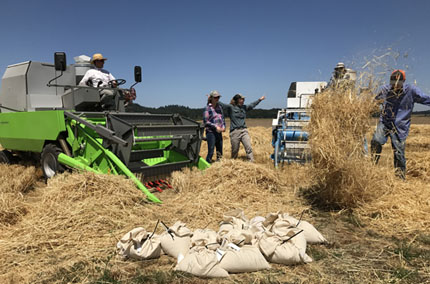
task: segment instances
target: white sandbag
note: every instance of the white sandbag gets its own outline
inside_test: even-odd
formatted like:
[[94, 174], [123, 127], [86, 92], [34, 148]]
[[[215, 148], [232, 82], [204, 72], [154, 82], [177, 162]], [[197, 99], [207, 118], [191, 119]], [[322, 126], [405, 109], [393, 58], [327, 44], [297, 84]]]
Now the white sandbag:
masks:
[[303, 230], [304, 235], [306, 239], [307, 243], [326, 243], [327, 241], [324, 237], [313, 225], [308, 222], [303, 220], [299, 220], [287, 214], [283, 214], [279, 217], [281, 218], [288, 221], [296, 227]]
[[191, 242], [192, 231], [188, 228], [187, 228], [185, 223], [179, 221], [169, 228], [169, 232], [163, 233], [160, 237], [161, 242], [161, 246], [164, 252], [170, 256], [177, 258], [180, 254], [183, 256], [187, 254], [190, 248]]
[[217, 252], [223, 255], [220, 262], [220, 267], [224, 269], [230, 273], [234, 273], [253, 272], [261, 270], [270, 269], [270, 266], [260, 251], [258, 247], [246, 245], [247, 246], [237, 247], [236, 248], [228, 247], [226, 250], [218, 249]]
[[301, 220], [297, 228], [305, 230], [304, 231], [304, 235], [306, 239], [307, 242], [312, 244], [319, 243], [326, 243], [328, 242], [326, 238], [311, 224], [309, 222]]
[[270, 231], [276, 234], [276, 235], [283, 236], [289, 233], [291, 230], [296, 228], [294, 223], [291, 223], [290, 221], [280, 218], [279, 218], [275, 220], [270, 229]]
[[268, 229], [270, 230], [271, 227], [276, 219], [277, 219], [280, 213], [278, 210], [278, 212], [272, 213], [268, 213], [266, 216], [264, 221], [263, 222], [263, 226]]
[[212, 250], [218, 249], [219, 245], [217, 242], [217, 233], [214, 231], [210, 229], [198, 229], [193, 232], [193, 234], [191, 238], [191, 247], [197, 247], [201, 246], [206, 247]]
[[121, 257], [126, 258], [140, 259], [141, 260], [148, 259], [159, 258], [161, 253], [161, 241], [157, 235], [150, 235], [143, 227], [139, 227], [132, 230], [123, 236], [117, 244], [118, 253]]
[[302, 233], [296, 234], [301, 231], [297, 229], [291, 229], [291, 231], [284, 236], [280, 236], [268, 231], [264, 233], [262, 237], [259, 242], [259, 247], [261, 251], [266, 258], [269, 262], [290, 265], [313, 262], [312, 260], [306, 253], [306, 239]]
[[249, 224], [249, 220], [248, 219], [245, 215], [243, 210], [239, 209], [236, 209], [231, 211], [227, 212], [223, 215], [223, 220], [221, 224], [225, 223], [230, 224], [236, 229], [247, 229]]
[[308, 243], [323, 243], [328, 242], [317, 229], [312, 225], [308, 222], [303, 220], [299, 220], [293, 217], [286, 213], [275, 212], [277, 213], [269, 213], [266, 217], [265, 221], [263, 223], [264, 227], [270, 231], [274, 232], [280, 235], [284, 234], [280, 230], [291, 227], [295, 227], [304, 230], [303, 233]]
[[224, 214], [223, 216], [223, 220], [220, 224], [220, 226], [217, 235], [217, 241], [221, 243], [224, 238], [224, 236], [232, 230], [247, 230], [249, 227], [249, 221], [245, 215], [244, 214], [243, 210], [239, 209], [235, 209]]
[[223, 239], [224, 235], [225, 235], [232, 230], [234, 230], [236, 226], [231, 223], [229, 223], [221, 222], [220, 225], [217, 235], [217, 239], [218, 241]]
[[266, 230], [264, 226], [264, 221], [265, 223], [266, 218], [261, 216], [256, 216], [250, 220], [249, 225], [249, 229], [255, 234], [262, 233]]
[[242, 220], [244, 223], [248, 223], [249, 221], [247, 217], [245, 215], [243, 210], [241, 209], [235, 209], [224, 213], [223, 217], [223, 221], [225, 222], [229, 222], [234, 218]]
[[218, 259], [215, 251], [204, 247], [198, 246], [192, 248], [184, 258], [176, 265], [175, 270], [187, 272], [200, 277], [227, 277], [229, 276], [228, 272], [219, 265]]
[[217, 238], [218, 243], [232, 243], [239, 246], [247, 245], [251, 245], [254, 238], [254, 234], [249, 230], [235, 229], [231, 229], [231, 230], [227, 232], [221, 237], [220, 237], [218, 233]]

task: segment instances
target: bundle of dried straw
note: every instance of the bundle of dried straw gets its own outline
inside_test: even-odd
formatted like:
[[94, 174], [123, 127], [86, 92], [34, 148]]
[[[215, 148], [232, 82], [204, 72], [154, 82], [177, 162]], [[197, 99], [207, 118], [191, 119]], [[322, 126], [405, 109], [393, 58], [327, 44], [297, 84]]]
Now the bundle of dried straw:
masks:
[[354, 88], [338, 88], [336, 89], [328, 89], [314, 98], [311, 107], [311, 121], [309, 125], [311, 151], [312, 155], [312, 177], [315, 185], [312, 193], [318, 201], [324, 205], [331, 207], [352, 208], [376, 198], [383, 192], [386, 184], [380, 182], [383, 178], [380, 171], [376, 170], [371, 160], [365, 152], [365, 136], [369, 129], [370, 117], [375, 108], [374, 96], [369, 92], [362, 92], [359, 96]]

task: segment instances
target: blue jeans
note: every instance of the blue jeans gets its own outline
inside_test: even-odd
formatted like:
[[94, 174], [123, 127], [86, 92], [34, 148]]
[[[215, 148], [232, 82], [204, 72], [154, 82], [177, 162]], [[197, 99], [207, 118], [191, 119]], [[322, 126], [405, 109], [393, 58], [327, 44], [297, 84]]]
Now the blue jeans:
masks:
[[375, 162], [378, 163], [382, 150], [382, 146], [386, 143], [389, 136], [391, 139], [391, 143], [394, 155], [394, 166], [396, 170], [397, 175], [402, 178], [405, 178], [406, 169], [405, 146], [405, 140], [400, 139], [395, 129], [389, 129], [381, 122], [379, 122], [376, 130], [373, 136], [371, 143], [371, 148], [372, 156]]
[[214, 148], [216, 148], [216, 158], [218, 161], [221, 157], [222, 159], [223, 149], [222, 151], [223, 145], [223, 141], [222, 134], [217, 132], [206, 132], [207, 143], [208, 147], [208, 153], [206, 159], [207, 162], [211, 163], [212, 161], [212, 157], [214, 153]]

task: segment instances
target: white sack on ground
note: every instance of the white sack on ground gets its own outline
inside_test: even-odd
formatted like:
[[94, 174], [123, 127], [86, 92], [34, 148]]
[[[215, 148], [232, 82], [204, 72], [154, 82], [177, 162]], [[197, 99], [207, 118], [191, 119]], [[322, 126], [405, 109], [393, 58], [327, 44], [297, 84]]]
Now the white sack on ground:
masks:
[[222, 224], [227, 223], [227, 224], [231, 224], [236, 229], [247, 229], [249, 224], [249, 220], [248, 219], [245, 215], [242, 209], [236, 209], [231, 211], [227, 212], [223, 215], [223, 219]]
[[285, 213], [280, 216], [281, 219], [288, 220], [290, 223], [295, 224], [296, 228], [302, 229], [307, 242], [312, 244], [319, 243], [326, 243], [327, 241], [324, 237], [313, 225], [308, 222], [303, 220], [299, 220]]
[[190, 248], [191, 242], [192, 231], [188, 228], [187, 228], [185, 223], [178, 221], [174, 225], [170, 227], [170, 235], [168, 231], [164, 233], [160, 236], [161, 246], [164, 252], [170, 256], [177, 258], [180, 254], [183, 256], [187, 254]]
[[250, 220], [249, 224], [249, 228], [254, 234], [258, 234], [262, 233], [266, 230], [264, 227], [264, 223], [266, 219], [265, 217], [260, 216], [256, 216]]
[[280, 235], [284, 235], [284, 232], [278, 231], [289, 227], [293, 228], [293, 227], [301, 229], [304, 231], [303, 233], [308, 243], [323, 243], [328, 242], [319, 231], [312, 225], [308, 222], [303, 220], [299, 220], [293, 217], [286, 213], [283, 214], [279, 212], [275, 213], [270, 213], [266, 216], [266, 220], [262, 224], [269, 230]]
[[225, 242], [228, 243], [232, 243], [239, 246], [247, 245], [251, 245], [254, 238], [254, 234], [249, 230], [235, 229], [231, 229], [231, 230], [223, 234], [222, 237], [218, 234], [217, 237], [217, 242], [221, 244]]
[[206, 248], [201, 246], [197, 246], [192, 248], [184, 258], [176, 265], [175, 270], [187, 272], [200, 277], [227, 277], [229, 276], [228, 272], [219, 265], [218, 259], [215, 251]]
[[150, 259], [159, 258], [161, 253], [161, 243], [158, 235], [151, 235], [143, 228], [139, 227], [135, 228], [123, 236], [117, 244], [118, 253], [121, 257], [126, 258], [130, 258], [142, 260], [146, 259]]
[[280, 214], [279, 210], [278, 212], [274, 213], [268, 213], [266, 216], [264, 221], [263, 222], [263, 226], [268, 229], [270, 229], [271, 225], [273, 225], [274, 221], [277, 219]]
[[239, 209], [235, 209], [224, 214], [223, 216], [223, 220], [220, 224], [220, 226], [217, 234], [217, 238], [220, 243], [224, 237], [224, 235], [231, 231], [232, 230], [237, 230], [248, 229], [249, 225], [249, 221], [245, 215], [244, 214], [243, 210]]
[[269, 262], [290, 265], [313, 262], [312, 260], [306, 253], [306, 240], [301, 232], [290, 239], [290, 237], [299, 232], [299, 229], [291, 229], [291, 231], [284, 236], [280, 236], [268, 231], [264, 233], [262, 237], [259, 242], [259, 247], [261, 251], [266, 258]]
[[191, 236], [191, 247], [200, 246], [206, 247], [210, 249], [214, 250], [220, 246], [217, 242], [217, 233], [214, 231], [210, 229], [198, 229], [193, 232], [192, 238]]
[[270, 264], [266, 260], [260, 251], [258, 247], [248, 245], [234, 248], [228, 246], [225, 250], [221, 249], [216, 250], [218, 253], [222, 254], [222, 258], [220, 262], [220, 266], [224, 269], [230, 273], [234, 273], [253, 272], [261, 270], [270, 269]]
[[245, 215], [243, 210], [241, 209], [235, 209], [224, 213], [223, 217], [223, 221], [226, 222], [230, 222], [234, 219], [238, 219], [242, 221], [247, 224], [249, 221], [247, 217]]

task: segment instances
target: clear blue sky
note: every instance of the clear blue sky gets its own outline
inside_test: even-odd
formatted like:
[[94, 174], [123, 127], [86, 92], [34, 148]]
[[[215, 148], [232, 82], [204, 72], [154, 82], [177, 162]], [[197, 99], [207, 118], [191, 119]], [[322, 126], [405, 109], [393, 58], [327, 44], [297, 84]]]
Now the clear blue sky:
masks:
[[286, 93], [291, 81], [328, 80], [335, 64], [342, 61], [358, 70], [367, 59], [375, 55], [382, 55], [389, 48], [399, 52], [401, 62], [390, 61], [390, 67], [407, 68], [407, 81], [414, 82], [426, 93], [430, 93], [430, 1], [367, 0], [357, 1], [269, 1], [210, 0], [72, 1], [38, 1], [2, 0], [0, 12], [0, 71], [8, 65], [28, 60], [52, 62], [54, 51], [64, 51], [68, 56], [68, 63], [72, 63], [74, 56], [99, 52], [109, 59], [104, 66], [117, 78], [123, 78], [132, 83], [134, 65], [143, 65], [143, 83], [136, 86], [138, 96], [137, 103], [148, 106], [160, 106], [170, 104], [177, 104], [203, 108], [206, 99], [205, 95], [214, 89], [219, 90], [226, 102], [237, 92], [243, 93], [249, 102], [266, 93], [267, 99], [259, 105], [263, 108], [284, 107]]

